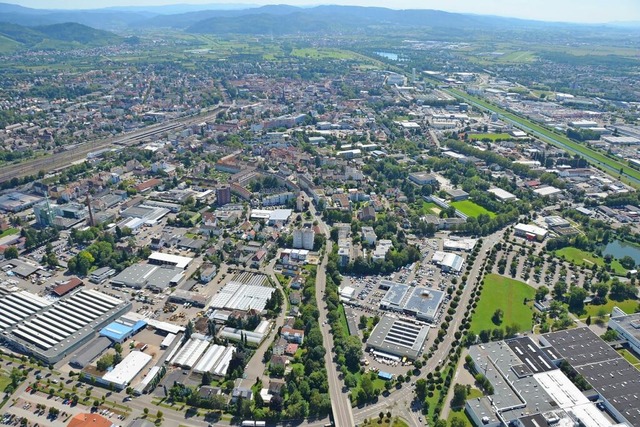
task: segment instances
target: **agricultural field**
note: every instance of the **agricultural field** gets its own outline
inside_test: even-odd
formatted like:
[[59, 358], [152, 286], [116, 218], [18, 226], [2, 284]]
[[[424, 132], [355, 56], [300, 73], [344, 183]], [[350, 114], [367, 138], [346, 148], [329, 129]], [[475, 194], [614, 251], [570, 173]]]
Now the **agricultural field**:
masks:
[[[566, 247], [555, 251], [555, 255], [560, 258], [564, 257], [567, 261], [576, 265], [590, 267], [594, 264], [600, 267], [605, 265], [604, 259], [586, 251], [573, 247]], [[626, 275], [627, 271], [620, 263], [617, 259], [613, 259], [611, 263], [612, 272], [617, 275], [622, 276]]]
[[522, 303], [525, 299], [529, 300], [533, 300], [535, 293], [535, 289], [523, 282], [495, 274], [488, 274], [484, 279], [484, 283], [479, 302], [472, 320], [470, 330], [476, 334], [483, 330], [492, 330], [497, 327], [492, 320], [492, 316], [497, 309], [501, 309], [504, 314], [502, 326], [516, 324], [520, 331], [525, 331], [530, 329], [532, 324], [533, 312], [531, 305]]
[[482, 214], [485, 214], [492, 218], [496, 216], [496, 214], [473, 202], [469, 200], [463, 200], [459, 201], [451, 202], [450, 205], [454, 207], [461, 212], [466, 215], [470, 217], [477, 217]]
[[291, 56], [304, 58], [319, 59], [353, 59], [357, 56], [353, 52], [337, 49], [313, 48], [301, 48], [297, 49], [292, 49]]

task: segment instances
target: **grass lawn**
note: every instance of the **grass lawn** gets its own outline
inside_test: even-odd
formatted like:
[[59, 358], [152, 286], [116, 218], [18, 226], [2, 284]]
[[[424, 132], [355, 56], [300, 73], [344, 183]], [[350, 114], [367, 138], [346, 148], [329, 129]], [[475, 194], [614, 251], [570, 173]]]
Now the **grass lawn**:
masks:
[[[465, 412], [464, 408], [460, 408], [456, 409], [451, 409], [447, 420], [449, 425], [450, 425], [455, 417], [461, 420], [466, 424], [464, 426], [473, 427], [473, 423], [469, 419]], [[468, 395], [467, 399], [472, 399], [482, 397], [483, 393], [479, 390], [473, 387]]]
[[608, 299], [607, 304], [598, 305], [586, 304], [585, 307], [586, 313], [582, 316], [585, 318], [591, 314], [593, 322], [593, 318], [597, 316], [600, 311], [604, 311], [607, 315], [611, 314], [613, 307], [616, 306], [624, 311], [629, 314], [634, 313], [637, 307], [638, 307], [639, 301], [634, 299], [630, 299], [622, 301], [616, 301]]
[[349, 330], [345, 312], [344, 307], [341, 303], [338, 308], [339, 316], [339, 324], [343, 330], [343, 331], [345, 335], [349, 335]]
[[5, 388], [10, 384], [11, 384], [11, 379], [8, 373], [3, 371], [0, 371], [0, 393], [4, 392]]
[[422, 201], [422, 207], [420, 211], [420, 213], [424, 215], [431, 214], [436, 214], [440, 212], [440, 208], [434, 203], [430, 202]]
[[495, 274], [489, 274], [485, 278], [480, 300], [472, 319], [471, 327], [471, 331], [477, 334], [482, 330], [493, 329], [497, 327], [493, 322], [491, 318], [497, 309], [503, 309], [504, 316], [501, 327], [513, 324], [517, 324], [520, 331], [525, 331], [531, 329], [533, 312], [530, 305], [522, 304], [525, 298], [533, 300], [535, 292], [534, 288], [520, 281], [512, 279]]
[[451, 202], [450, 205], [454, 207], [461, 212], [466, 215], [470, 217], [476, 217], [482, 214], [488, 215], [492, 218], [496, 216], [493, 212], [489, 211], [483, 207], [478, 205], [473, 202], [469, 200], [464, 200], [460, 201]]
[[492, 141], [497, 141], [495, 140], [500, 139], [505, 140], [512, 139], [512, 136], [506, 133], [485, 133], [483, 134], [471, 134], [469, 135], [469, 139], [474, 140], [484, 140], [488, 139]]
[[639, 359], [633, 354], [629, 351], [625, 349], [621, 349], [617, 351], [623, 358], [633, 365], [637, 365], [640, 364], [640, 359]]
[[10, 228], [4, 231], [5, 232], [0, 233], [0, 238], [10, 235], [18, 234], [19, 233], [19, 229], [15, 228]]
[[[566, 247], [555, 251], [555, 255], [560, 258], [564, 257], [567, 261], [577, 265], [583, 265], [589, 267], [595, 264], [602, 267], [605, 264], [604, 259], [586, 251], [573, 247]], [[611, 263], [612, 271], [614, 274], [622, 276], [626, 275], [627, 271], [620, 263], [617, 259], [613, 259]]]

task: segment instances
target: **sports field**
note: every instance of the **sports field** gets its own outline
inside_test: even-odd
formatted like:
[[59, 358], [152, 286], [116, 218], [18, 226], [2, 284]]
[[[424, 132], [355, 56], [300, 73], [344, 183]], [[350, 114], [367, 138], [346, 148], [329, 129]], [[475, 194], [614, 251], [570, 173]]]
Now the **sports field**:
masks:
[[526, 283], [495, 274], [488, 274], [485, 278], [480, 300], [472, 319], [471, 326], [471, 331], [477, 334], [482, 330], [493, 330], [496, 326], [492, 320], [492, 316], [497, 309], [502, 309], [504, 314], [501, 327], [514, 324], [518, 325], [520, 331], [531, 330], [533, 310], [530, 305], [523, 303], [524, 299], [533, 300], [536, 291]]
[[461, 212], [466, 215], [470, 217], [476, 217], [482, 214], [488, 215], [492, 218], [495, 217], [495, 213], [489, 211], [483, 207], [478, 205], [473, 202], [469, 200], [464, 200], [460, 201], [451, 202], [450, 205], [454, 207]]
[[513, 138], [512, 136], [506, 133], [484, 133], [482, 134], [471, 134], [469, 135], [469, 139], [474, 140], [484, 140], [488, 139], [492, 141], [495, 141], [499, 139], [504, 140], [508, 140]]

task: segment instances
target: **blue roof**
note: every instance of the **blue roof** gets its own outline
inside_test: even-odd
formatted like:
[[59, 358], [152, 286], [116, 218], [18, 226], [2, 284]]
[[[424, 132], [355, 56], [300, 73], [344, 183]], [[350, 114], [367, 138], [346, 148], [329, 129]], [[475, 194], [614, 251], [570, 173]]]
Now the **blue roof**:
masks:
[[391, 380], [393, 377], [394, 376], [390, 373], [382, 371], [379, 371], [378, 373], [378, 377], [385, 380]]
[[137, 332], [143, 329], [147, 326], [147, 322], [144, 320], [139, 320], [132, 326], [133, 332]]
[[105, 327], [100, 331], [100, 335], [111, 339], [117, 342], [122, 341], [133, 333], [133, 328], [117, 322], [113, 322]]

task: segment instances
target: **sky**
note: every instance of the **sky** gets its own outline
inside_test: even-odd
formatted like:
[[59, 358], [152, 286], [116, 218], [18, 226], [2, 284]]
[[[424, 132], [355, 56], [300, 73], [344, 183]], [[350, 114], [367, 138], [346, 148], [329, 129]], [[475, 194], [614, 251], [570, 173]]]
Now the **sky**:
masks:
[[640, 0], [392, 0], [315, 0], [225, 0], [221, 1], [209, 0], [0, 0], [28, 7], [41, 8], [82, 9], [116, 6], [140, 6], [178, 4], [197, 4], [230, 3], [261, 5], [270, 4], [288, 4], [302, 6], [326, 4], [372, 6], [387, 7], [397, 9], [434, 9], [455, 12], [503, 16], [537, 20], [591, 23], [598, 23], [622, 21], [631, 21], [640, 22]]

